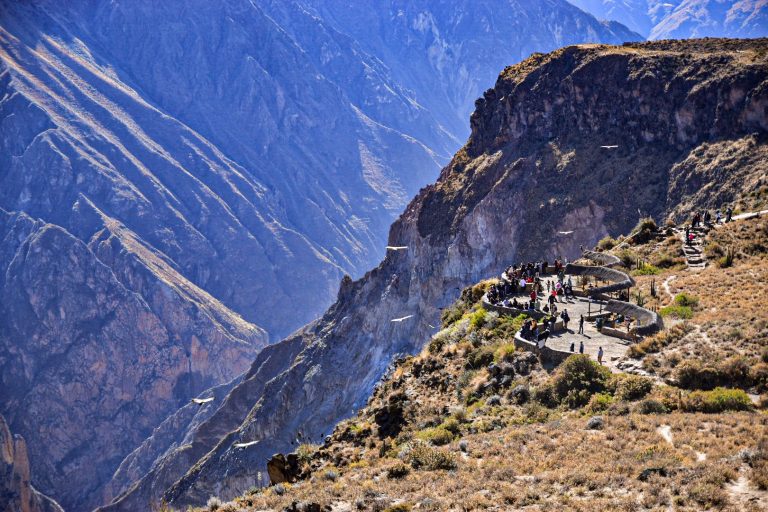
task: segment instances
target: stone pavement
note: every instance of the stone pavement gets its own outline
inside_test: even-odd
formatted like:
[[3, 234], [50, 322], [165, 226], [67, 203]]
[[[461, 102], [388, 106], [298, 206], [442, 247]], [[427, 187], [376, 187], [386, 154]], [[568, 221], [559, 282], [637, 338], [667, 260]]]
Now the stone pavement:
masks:
[[[574, 353], [578, 353], [580, 341], [584, 343], [584, 353], [590, 356], [593, 360], [597, 360], [598, 349], [602, 346], [604, 352], [603, 363], [613, 371], [617, 370], [616, 365], [625, 354], [630, 343], [629, 341], [603, 334], [597, 331], [595, 323], [585, 320], [584, 329], [584, 334], [578, 334], [579, 319], [582, 314], [586, 317], [590, 308], [593, 313], [600, 308], [599, 303], [594, 302], [590, 304], [589, 298], [570, 298], [567, 302], [561, 298], [557, 305], [559, 315], [565, 308], [571, 319], [568, 325], [568, 331], [560, 331], [550, 336], [545, 345], [553, 349], [563, 351], [570, 351], [570, 344], [574, 343]], [[554, 284], [557, 280], [552, 276], [549, 280]], [[545, 289], [547, 279], [543, 279], [542, 282]]]

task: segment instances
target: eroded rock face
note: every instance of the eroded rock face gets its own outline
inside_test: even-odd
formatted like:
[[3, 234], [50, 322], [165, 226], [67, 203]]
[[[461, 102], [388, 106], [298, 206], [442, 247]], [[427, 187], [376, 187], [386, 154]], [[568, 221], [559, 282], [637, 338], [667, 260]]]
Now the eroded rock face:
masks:
[[[22, 213], [0, 211], [0, 409], [14, 429], [25, 434], [37, 484], [66, 503], [97, 504], [103, 497], [93, 492], [107, 480], [118, 464], [167, 415], [210, 386], [231, 379], [247, 368], [252, 356], [267, 342], [264, 334], [173, 273], [136, 245], [131, 251], [119, 248], [134, 241], [115, 224], [110, 234], [95, 238], [91, 248], [59, 226], [37, 221]], [[147, 268], [153, 264], [167, 271], [164, 282]], [[106, 244], [111, 244], [113, 259], [105, 258]]]
[[38, 492], [31, 484], [30, 468], [26, 444], [22, 437], [12, 435], [4, 418], [0, 414], [0, 509], [4, 512], [63, 512], [62, 508], [52, 499]]
[[[767, 41], [714, 41], [573, 47], [534, 58], [504, 71], [493, 89], [486, 92], [472, 117], [472, 137], [441, 174], [437, 183], [421, 191], [390, 230], [389, 245], [407, 246], [407, 250], [390, 252], [381, 264], [359, 280], [343, 279], [336, 303], [318, 320], [284, 341], [263, 350], [242, 381], [205, 422], [187, 433], [191, 447], [162, 458], [158, 464], [177, 472], [192, 458], [195, 465], [164, 493], [164, 499], [178, 506], [203, 503], [211, 494], [231, 498], [255, 484], [270, 454], [289, 451], [299, 433], [318, 443], [339, 419], [352, 414], [366, 402], [374, 385], [396, 353], [416, 352], [439, 321], [439, 309], [450, 304], [463, 286], [497, 273], [506, 264], [523, 259], [563, 256], [575, 258], [579, 245], [591, 246], [605, 234], [628, 233], [641, 216], [652, 214], [658, 219], [677, 214], [671, 207], [681, 185], [713, 172], [712, 186], [689, 197], [692, 207], [735, 198], [764, 177], [768, 114], [763, 106], [768, 89]], [[743, 166], [736, 177], [715, 168], [706, 147], [721, 144], [743, 146]], [[151, 473], [131, 492], [104, 509], [128, 510], [153, 498]], [[732, 102], [732, 91], [745, 90], [742, 101]], [[677, 171], [684, 162], [685, 178]]]

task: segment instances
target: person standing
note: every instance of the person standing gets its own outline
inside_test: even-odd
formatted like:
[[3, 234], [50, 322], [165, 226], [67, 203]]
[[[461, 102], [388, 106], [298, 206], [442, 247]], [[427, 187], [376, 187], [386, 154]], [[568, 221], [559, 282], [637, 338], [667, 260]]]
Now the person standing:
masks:
[[584, 346], [583, 341], [580, 341], [579, 349], [579, 353], [582, 354], [584, 353]]
[[729, 205], [726, 210], [726, 216], [725, 221], [726, 223], [731, 222], [732, 218], [733, 210]]
[[599, 364], [603, 365], [602, 361], [604, 353], [602, 348], [600, 345], [598, 352], [598, 360]]
[[585, 315], [581, 314], [579, 322], [579, 329], [578, 334], [584, 334], [584, 316]]
[[575, 342], [572, 342], [570, 346], [570, 352], [574, 352], [575, 350]]
[[564, 330], [567, 331], [568, 329], [568, 323], [570, 319], [567, 309], [564, 309], [562, 313], [561, 314], [561, 318], [563, 322]]

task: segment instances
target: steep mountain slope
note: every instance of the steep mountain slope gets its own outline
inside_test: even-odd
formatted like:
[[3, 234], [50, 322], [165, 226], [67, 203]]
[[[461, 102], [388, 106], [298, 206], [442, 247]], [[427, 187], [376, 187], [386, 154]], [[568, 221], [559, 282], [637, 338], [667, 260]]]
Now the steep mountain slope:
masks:
[[64, 512], [55, 501], [40, 493], [31, 484], [29, 460], [24, 439], [18, 436], [13, 437], [5, 420], [0, 414], [0, 501], [3, 512]]
[[763, 0], [674, 0], [670, 1], [654, 0], [568, 0], [573, 4], [601, 19], [616, 20], [651, 40], [676, 38], [725, 37], [751, 38], [768, 36], [768, 4]]
[[[131, 510], [158, 498], [157, 489], [178, 479], [163, 497], [175, 505], [204, 502], [213, 493], [229, 499], [255, 484], [267, 456], [290, 447], [297, 438], [316, 440], [363, 404], [394, 355], [418, 351], [436, 324], [439, 310], [452, 302], [458, 289], [496, 272], [509, 262], [542, 257], [575, 256], [580, 245], [591, 245], [608, 233], [628, 232], [641, 215], [674, 216], [681, 192], [693, 205], [735, 200], [764, 179], [768, 137], [768, 63], [765, 58], [768, 41], [705, 40], [608, 46], [596, 45], [570, 47], [545, 55], [538, 55], [507, 69], [476, 104], [470, 140], [443, 171], [437, 183], [421, 192], [391, 229], [388, 242], [408, 249], [391, 253], [360, 281], [342, 280], [337, 302], [318, 320], [282, 342], [264, 349], [243, 379], [205, 421], [180, 434], [192, 442], [161, 457], [145, 477], [105, 510]], [[739, 168], [739, 174], [729, 175], [729, 165]]]
[[[419, 188], [432, 180], [466, 134], [466, 109], [499, 68], [534, 51], [577, 41], [618, 42], [636, 37], [621, 26], [604, 24], [560, 1], [549, 1], [546, 16], [535, 16], [525, 29], [538, 35], [530, 45], [524, 37], [507, 38], [507, 26], [486, 24], [500, 12], [508, 22], [538, 10], [538, 2], [489, 2], [478, 12], [474, 3], [393, 4], [390, 10], [355, 8], [349, 14], [365, 15], [378, 32], [340, 23], [346, 2], [225, 0], [221, 2], [73, 1], [36, 0], [28, 2], [0, 2], [0, 207], [2, 211], [2, 315], [0, 319], [0, 407], [13, 429], [29, 440], [35, 484], [73, 511], [103, 503], [148, 469], [157, 456], [184, 441], [184, 436], [160, 433], [141, 448], [138, 444], [171, 412], [205, 388], [231, 381], [263, 346], [317, 317], [330, 304], [343, 274], [360, 275], [381, 257], [389, 225]], [[482, 46], [462, 43], [476, 30], [483, 30]], [[394, 50], [407, 33], [411, 43], [405, 54]], [[455, 55], [449, 61], [435, 52], [442, 46]], [[453, 80], [452, 65], [464, 69], [462, 80]], [[180, 411], [186, 421], [200, 421], [187, 408]], [[402, 7], [408, 9], [393, 25], [391, 16]], [[485, 44], [506, 50], [489, 52]], [[83, 422], [96, 426], [83, 432]]]
[[466, 120], [472, 111], [473, 102], [495, 80], [499, 69], [528, 57], [532, 52], [547, 52], [566, 45], [590, 42], [601, 42], [611, 44], [641, 40], [639, 36], [616, 22], [600, 22], [560, 0], [516, 0], [500, 2], [493, 0], [405, 0], [344, 2], [316, 0], [300, 0], [321, 17], [355, 38], [363, 48], [386, 64], [397, 81], [413, 91], [420, 104], [425, 106], [448, 131], [464, 140], [468, 134]]
[[[24, 432], [37, 485], [67, 504], [99, 487], [124, 456], [151, 432], [152, 428], [189, 399], [214, 384], [231, 379], [247, 368], [255, 352], [267, 342], [264, 332], [242, 320], [211, 297], [182, 278], [175, 271], [134, 240], [121, 226], [110, 224], [87, 245], [61, 227], [34, 220], [22, 213], [9, 213], [0, 209], [0, 318], [0, 409], [17, 432]], [[167, 281], [159, 282], [156, 275], [167, 275]]]

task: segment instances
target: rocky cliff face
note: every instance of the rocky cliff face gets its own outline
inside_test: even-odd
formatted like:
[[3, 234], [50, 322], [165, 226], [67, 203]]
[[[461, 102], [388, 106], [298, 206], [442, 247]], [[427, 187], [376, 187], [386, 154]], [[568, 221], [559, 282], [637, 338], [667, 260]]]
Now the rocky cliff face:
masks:
[[214, 384], [231, 379], [243, 371], [266, 340], [264, 332], [242, 320], [211, 297], [178, 276], [168, 264], [137, 242], [125, 228], [112, 222], [87, 245], [61, 227], [37, 221], [22, 213], [0, 212], [0, 359], [0, 409], [14, 429], [25, 433], [36, 483], [66, 504], [76, 502], [98, 504], [103, 498], [97, 491], [120, 460], [145, 438], [160, 421], [194, 396]]
[[26, 445], [22, 437], [12, 435], [4, 418], [0, 414], [0, 506], [4, 512], [63, 512], [62, 508], [53, 500], [37, 491], [31, 484], [30, 468]]
[[621, 1], [608, 0], [568, 0], [573, 4], [601, 19], [616, 20], [647, 38], [654, 40], [674, 38], [731, 37], [751, 38], [768, 36], [768, 4], [760, 0], [628, 0]]
[[545, 55], [536, 55], [518, 65], [505, 69], [494, 86], [476, 103], [470, 140], [442, 172], [437, 183], [421, 191], [390, 230], [389, 244], [408, 248], [390, 252], [380, 265], [359, 280], [343, 279], [336, 302], [320, 319], [284, 341], [264, 349], [244, 377], [206, 420], [176, 436], [185, 436], [189, 443], [154, 462], [154, 469], [105, 510], [131, 510], [160, 496], [155, 493], [173, 481], [162, 497], [176, 505], [203, 502], [210, 494], [230, 498], [255, 484], [269, 454], [289, 449], [298, 439], [318, 441], [341, 418], [351, 414], [367, 400], [374, 385], [396, 353], [415, 352], [438, 323], [439, 309], [452, 303], [461, 287], [497, 272], [507, 263], [521, 259], [577, 255], [579, 244], [591, 245], [608, 233], [629, 232], [640, 216], [652, 215], [659, 219], [679, 213], [671, 208], [682, 195], [691, 207], [734, 199], [764, 179], [768, 131], [768, 41], [711, 40], [603, 46], [573, 46]]

